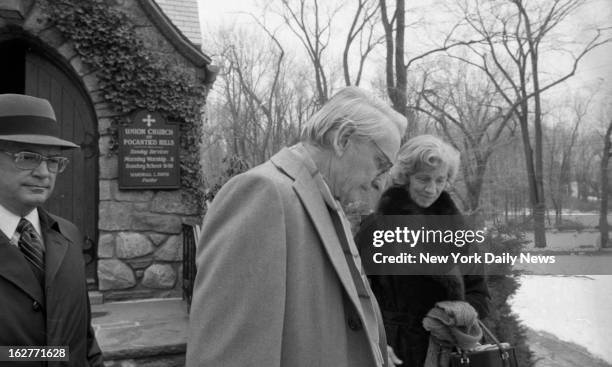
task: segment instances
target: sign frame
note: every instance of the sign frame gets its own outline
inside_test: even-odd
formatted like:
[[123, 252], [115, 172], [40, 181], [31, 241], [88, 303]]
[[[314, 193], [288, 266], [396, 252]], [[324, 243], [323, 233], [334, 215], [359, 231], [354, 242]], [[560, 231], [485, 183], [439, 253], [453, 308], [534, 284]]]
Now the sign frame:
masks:
[[167, 121], [159, 112], [142, 109], [133, 113], [129, 123], [119, 125], [118, 158], [118, 185], [120, 190], [173, 189], [180, 189], [180, 129], [178, 124]]

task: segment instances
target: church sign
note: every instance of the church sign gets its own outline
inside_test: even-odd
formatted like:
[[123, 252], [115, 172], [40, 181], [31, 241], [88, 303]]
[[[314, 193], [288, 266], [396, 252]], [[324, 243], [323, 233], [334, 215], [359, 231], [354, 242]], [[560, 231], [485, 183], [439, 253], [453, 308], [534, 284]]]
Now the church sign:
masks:
[[119, 165], [119, 189], [180, 189], [179, 138], [177, 125], [169, 124], [159, 113], [142, 110], [135, 113], [130, 124], [119, 126], [119, 147], [118, 151]]

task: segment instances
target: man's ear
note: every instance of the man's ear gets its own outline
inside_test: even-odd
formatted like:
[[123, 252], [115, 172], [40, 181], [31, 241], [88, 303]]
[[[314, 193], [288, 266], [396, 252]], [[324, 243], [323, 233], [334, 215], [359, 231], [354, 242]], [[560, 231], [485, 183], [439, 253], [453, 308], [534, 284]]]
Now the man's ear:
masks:
[[351, 124], [343, 124], [338, 130], [335, 135], [334, 142], [334, 150], [337, 156], [342, 156], [346, 150], [349, 144], [351, 138], [354, 134], [356, 130]]

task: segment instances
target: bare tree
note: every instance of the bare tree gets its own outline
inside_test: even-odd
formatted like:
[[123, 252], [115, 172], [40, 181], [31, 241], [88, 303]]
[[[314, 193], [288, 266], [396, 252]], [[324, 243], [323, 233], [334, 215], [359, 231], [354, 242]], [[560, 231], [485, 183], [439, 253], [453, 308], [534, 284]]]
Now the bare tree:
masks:
[[230, 154], [244, 159], [251, 165], [257, 164], [265, 160], [283, 146], [294, 140], [298, 134], [300, 125], [305, 118], [305, 111], [310, 109], [308, 100], [312, 100], [312, 96], [307, 97], [307, 88], [301, 87], [299, 93], [295, 87], [296, 82], [293, 78], [301, 68], [287, 60], [284, 49], [274, 34], [269, 32], [265, 37], [242, 30], [232, 30], [218, 33], [220, 56], [220, 60], [224, 66], [220, 84], [222, 99], [212, 103], [217, 112], [214, 117], [218, 128], [224, 130], [224, 134]]
[[[555, 28], [584, 4], [584, 0], [562, 0], [527, 2], [523, 0], [508, 0], [504, 3], [496, 2], [487, 2], [479, 1], [461, 1], [459, 5], [463, 11], [465, 20], [471, 29], [484, 39], [484, 43], [469, 46], [473, 53], [472, 57], [454, 56], [480, 69], [494, 84], [497, 90], [513, 111], [520, 125], [528, 178], [536, 247], [546, 247], [545, 226], [545, 215], [546, 207], [544, 193], [542, 141], [542, 94], [548, 90], [573, 76], [581, 59], [592, 50], [610, 41], [610, 38], [603, 37], [603, 29], [595, 29], [591, 38], [585, 42], [583, 47], [576, 52], [566, 49], [567, 53], [572, 56], [573, 61], [568, 71], [560, 76], [548, 79], [543, 83], [540, 71], [541, 53], [543, 46]], [[561, 49], [564, 45], [558, 45], [555, 49]]]
[[[572, 165], [574, 150], [579, 138], [579, 130], [586, 116], [593, 96], [591, 96], [587, 101], [580, 101], [576, 96], [571, 113], [561, 107], [554, 108], [563, 116], [554, 117], [558, 120], [547, 129], [547, 137], [545, 147], [548, 151], [548, 173], [547, 178], [549, 190], [549, 196], [555, 212], [555, 225], [559, 226], [562, 222], [562, 212], [566, 198], [571, 194]], [[564, 117], [571, 116], [573, 114], [572, 121], [566, 121]]]
[[454, 40], [454, 33], [459, 27], [460, 23], [455, 24], [450, 30], [440, 45], [435, 46], [406, 60], [407, 51], [405, 44], [406, 28], [421, 25], [421, 20], [417, 20], [411, 23], [406, 23], [406, 15], [407, 11], [404, 0], [396, 0], [394, 8], [387, 5], [386, 0], [380, 0], [381, 22], [383, 26], [386, 51], [385, 64], [386, 90], [394, 109], [406, 117], [408, 121], [407, 136], [409, 136], [417, 130], [415, 115], [411, 115], [412, 109], [408, 107], [408, 72], [411, 66], [417, 62], [437, 53], [450, 50], [459, 46], [464, 46], [479, 42], [481, 40]]
[[549, 194], [555, 213], [555, 225], [559, 226], [562, 222], [562, 211], [565, 199], [569, 196], [570, 191], [571, 169], [570, 163], [573, 149], [576, 143], [578, 135], [578, 129], [580, 125], [580, 119], [576, 119], [573, 126], [569, 129], [563, 126], [563, 122], [559, 122], [555, 125], [551, 127], [549, 131], [550, 141], [548, 145], [549, 160], [548, 169], [548, 178]]
[[480, 220], [480, 196], [489, 159], [495, 150], [503, 146], [503, 131], [513, 116], [512, 111], [502, 108], [503, 104], [490, 80], [480, 81], [469, 73], [465, 65], [454, 65], [447, 63], [440, 67], [441, 71], [437, 76], [430, 76], [431, 82], [424, 82], [430, 87], [420, 92], [425, 106], [414, 106], [415, 109], [433, 118], [437, 123], [440, 131], [462, 154], [462, 174], [466, 192], [464, 203], [464, 207], [467, 213], [475, 219]]
[[508, 126], [501, 139], [506, 143], [495, 150], [489, 159], [489, 166], [484, 179], [487, 184], [483, 188], [481, 203], [482, 211], [491, 219], [499, 223], [524, 222], [527, 216], [526, 209], [529, 203], [527, 183], [522, 150], [520, 146], [521, 140], [519, 134], [514, 131], [515, 122], [513, 121]]
[[580, 201], [586, 202], [593, 192], [597, 192], [599, 187], [599, 168], [596, 164], [596, 159], [601, 152], [596, 150], [594, 144], [588, 143], [601, 139], [594, 131], [586, 131], [580, 139], [585, 143], [581, 144], [578, 144], [575, 150], [574, 164], [572, 165], [574, 169], [574, 177], [576, 184], [577, 196]]
[[329, 73], [326, 67], [324, 55], [330, 44], [330, 40], [332, 33], [332, 21], [342, 6], [336, 6], [326, 11], [323, 5], [317, 0], [282, 0], [282, 7], [279, 13], [290, 30], [299, 40], [304, 47], [314, 70], [315, 82], [318, 104], [322, 105], [329, 99], [331, 88], [329, 77]]
[[[382, 39], [376, 34], [376, 26], [379, 22], [378, 15], [379, 3], [375, 0], [357, 0], [356, 9], [347, 36], [342, 56], [342, 60], [344, 79], [347, 86], [360, 84], [362, 78], [364, 66], [368, 57], [377, 45], [381, 44]], [[350, 65], [349, 61], [351, 48], [357, 40], [359, 46], [357, 71], [354, 80], [351, 77]]]

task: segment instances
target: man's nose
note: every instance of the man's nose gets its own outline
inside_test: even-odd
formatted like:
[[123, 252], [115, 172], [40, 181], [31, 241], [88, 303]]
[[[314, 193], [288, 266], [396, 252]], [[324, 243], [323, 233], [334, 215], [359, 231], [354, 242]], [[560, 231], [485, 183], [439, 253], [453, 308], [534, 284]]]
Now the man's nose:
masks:
[[32, 170], [32, 174], [35, 176], [40, 176], [44, 177], [48, 176], [52, 173], [51, 172], [48, 167], [48, 164], [46, 160], [42, 160], [40, 164], [34, 169]]

